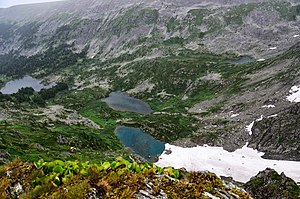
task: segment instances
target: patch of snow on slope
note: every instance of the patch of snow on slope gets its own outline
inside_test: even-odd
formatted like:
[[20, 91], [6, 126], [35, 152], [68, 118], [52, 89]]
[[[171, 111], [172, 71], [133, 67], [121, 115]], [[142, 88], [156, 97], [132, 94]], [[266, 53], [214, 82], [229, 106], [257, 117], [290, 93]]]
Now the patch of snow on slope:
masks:
[[263, 106], [261, 107], [263, 108], [275, 108], [275, 105], [265, 105]]
[[299, 34], [295, 35], [292, 37], [296, 38], [300, 36]]
[[229, 117], [233, 118], [239, 116], [239, 114], [233, 114]]
[[263, 115], [261, 115], [259, 119], [256, 119], [256, 121], [262, 121], [263, 119]]
[[250, 135], [252, 135], [253, 131], [252, 133], [252, 128], [254, 124], [255, 121], [261, 121], [263, 119], [263, 115], [261, 115], [259, 119], [256, 119], [256, 120], [252, 122], [248, 125], [245, 127], [249, 134]]
[[291, 102], [300, 102], [300, 85], [298, 86], [293, 86], [290, 90], [289, 92], [291, 93], [288, 97], [287, 95], [287, 100]]
[[233, 152], [228, 152], [221, 147], [199, 146], [191, 148], [184, 148], [168, 144], [165, 144], [166, 150], [170, 149], [172, 153], [168, 155], [166, 152], [161, 155], [156, 165], [162, 167], [171, 166], [177, 168], [185, 168], [189, 171], [209, 171], [221, 176], [231, 176], [235, 180], [242, 182], [247, 182], [251, 177], [255, 176], [258, 172], [268, 168], [273, 168], [279, 173], [283, 172], [296, 181], [300, 182], [300, 162], [292, 161], [272, 160], [262, 159], [263, 153], [246, 146]]
[[271, 115], [266, 118], [271, 118], [276, 117], [279, 115], [277, 114], [273, 114], [275, 115]]
[[249, 135], [252, 135], [252, 128], [254, 124], [254, 121], [251, 123], [247, 126], [246, 125], [246, 129], [249, 133]]
[[266, 60], [262, 58], [257, 60], [257, 61], [261, 62]]

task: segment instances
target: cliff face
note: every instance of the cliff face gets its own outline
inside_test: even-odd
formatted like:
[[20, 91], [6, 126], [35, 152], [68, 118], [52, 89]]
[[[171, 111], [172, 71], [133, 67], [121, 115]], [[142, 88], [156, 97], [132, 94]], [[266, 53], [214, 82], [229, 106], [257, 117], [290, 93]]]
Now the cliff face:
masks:
[[264, 156], [267, 158], [282, 159], [283, 156], [293, 160], [299, 161], [300, 153], [299, 147], [300, 145], [300, 102], [279, 113], [277, 117], [267, 118], [261, 121], [255, 123], [253, 130], [253, 135], [250, 142], [250, 146], [254, 147], [259, 150], [268, 153]]

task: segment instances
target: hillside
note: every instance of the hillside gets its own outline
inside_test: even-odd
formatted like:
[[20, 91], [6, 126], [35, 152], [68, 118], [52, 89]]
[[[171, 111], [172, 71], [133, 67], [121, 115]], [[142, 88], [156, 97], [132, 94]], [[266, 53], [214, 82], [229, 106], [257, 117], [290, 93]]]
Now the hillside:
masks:
[[221, 180], [215, 175], [211, 173], [199, 173], [195, 172], [189, 173], [183, 170], [177, 170], [170, 168], [161, 168], [146, 163], [142, 164], [133, 163], [119, 158], [113, 162], [105, 162], [99, 165], [86, 163], [68, 161], [68, 162], [57, 161], [51, 162], [39, 162], [32, 164], [15, 161], [1, 168], [0, 188], [5, 191], [1, 193], [1, 198], [11, 198], [15, 197], [28, 198], [43, 198], [47, 197], [62, 198], [195, 198], [206, 198], [227, 196], [229, 197], [250, 198], [250, 196], [241, 188]]
[[[64, 162], [75, 161], [78, 165], [89, 160], [89, 165], [101, 165], [104, 161], [111, 162], [120, 156], [142, 163], [147, 161], [163, 167], [174, 166], [175, 170], [184, 167], [188, 170], [179, 181], [163, 178], [170, 187], [174, 185], [179, 190], [185, 189], [185, 179], [194, 185], [192, 174], [200, 179], [208, 177], [212, 187], [230, 192], [214, 174], [202, 173], [207, 170], [221, 177], [232, 177], [235, 185], [249, 184], [250, 178], [268, 167], [284, 173], [293, 180], [299, 182], [300, 162], [299, 138], [300, 68], [300, 5], [298, 1], [286, 0], [207, 0], [203, 1], [163, 0], [152, 1], [136, 0], [125, 1], [121, 0], [75, 0], [61, 2], [16, 6], [0, 10], [0, 165], [4, 164], [1, 180], [11, 180], [4, 173], [15, 164], [17, 168], [29, 168], [32, 181], [41, 170], [32, 164], [42, 159], [50, 163], [58, 159]], [[222, 198], [221, 194], [212, 190], [208, 191], [206, 183], [197, 194], [195, 189], [186, 189], [190, 193], [205, 197], [205, 192]], [[51, 194], [59, 194], [67, 186], [72, 186], [83, 178], [78, 174], [72, 183], [52, 190]], [[84, 182], [82, 189], [95, 188], [90, 175]], [[114, 194], [136, 194], [146, 187], [145, 182], [132, 193], [119, 192]], [[255, 190], [256, 184], [247, 190], [254, 196], [260, 195]], [[30, 187], [25, 194], [34, 194], [35, 187]], [[107, 169], [107, 174], [115, 175], [119, 171]], [[152, 172], [151, 183], [159, 183]], [[14, 181], [10, 184], [1, 186], [16, 186]], [[19, 157], [19, 162], [9, 163]], [[250, 196], [245, 192], [245, 199]], [[43, 197], [44, 191], [38, 196]]]

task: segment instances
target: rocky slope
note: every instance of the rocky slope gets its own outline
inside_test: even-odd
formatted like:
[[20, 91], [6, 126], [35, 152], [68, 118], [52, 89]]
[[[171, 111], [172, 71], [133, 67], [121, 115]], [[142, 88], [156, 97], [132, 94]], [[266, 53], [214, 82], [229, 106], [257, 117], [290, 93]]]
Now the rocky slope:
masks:
[[105, 162], [99, 165], [80, 162], [65, 162], [60, 161], [46, 162], [39, 161], [34, 164], [15, 161], [0, 168], [0, 186], [1, 190], [0, 195], [2, 199], [11, 198], [87, 198], [91, 199], [102, 198], [132, 198], [145, 199], [149, 198], [153, 199], [176, 198], [238, 198], [248, 199], [251, 198], [249, 194], [237, 186], [222, 180], [212, 173], [188, 172], [181, 170], [177, 170], [170, 168], [160, 168], [146, 163], [142, 164], [133, 163], [119, 158], [113, 162]]
[[[279, 113], [278, 117], [270, 117], [256, 123], [253, 128], [253, 135], [250, 142], [250, 146], [254, 147], [261, 151], [268, 152], [265, 156], [266, 158], [281, 159], [283, 155], [285, 157], [289, 157], [289, 159], [299, 161], [299, 125], [299, 109], [300, 103], [294, 105]], [[283, 154], [280, 156], [277, 154]]]
[[[1, 43], [0, 54], [4, 54], [14, 51], [20, 54], [28, 56], [44, 52], [51, 46], [58, 46], [64, 44], [73, 44], [73, 50], [77, 52], [87, 48], [87, 56], [104, 59], [121, 56], [123, 54], [132, 54], [136, 53], [140, 56], [156, 56], [169, 53], [161, 45], [175, 42], [179, 44], [174, 53], [180, 49], [207, 50], [218, 53], [231, 52], [241, 54], [250, 54], [259, 58], [265, 58], [288, 49], [295, 41], [294, 35], [299, 34], [299, 5], [285, 1], [257, 1], [251, 0], [228, 2], [223, 0], [209, 1], [191, 1], [187, 2], [181, 1], [145, 1], [139, 0], [125, 1], [115, 0], [109, 3], [105, 1], [83, 1], [77, 0], [49, 4], [18, 6], [0, 10], [1, 31], [0, 38]], [[272, 47], [277, 49], [270, 50]]]

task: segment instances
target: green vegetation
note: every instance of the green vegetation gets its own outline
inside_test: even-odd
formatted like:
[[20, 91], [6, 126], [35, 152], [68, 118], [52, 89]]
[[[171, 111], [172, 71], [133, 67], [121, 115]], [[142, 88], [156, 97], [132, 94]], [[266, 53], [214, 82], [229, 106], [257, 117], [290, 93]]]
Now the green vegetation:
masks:
[[[83, 161], [100, 159], [100, 160], [113, 158], [114, 153], [120, 155], [124, 152], [118, 151], [123, 148], [118, 139], [113, 133], [114, 129], [110, 129], [110, 131], [102, 131], [100, 134], [99, 130], [93, 129], [80, 125], [69, 125], [59, 122], [46, 123], [39, 121], [36, 117], [30, 119], [26, 124], [23, 120], [22, 124], [16, 122], [12, 123], [2, 122], [0, 124], [0, 142], [1, 140], [0, 148], [8, 152], [10, 156], [6, 159], [10, 160], [19, 157], [24, 161], [36, 161], [42, 158], [46, 160], [52, 160], [56, 159], [67, 160], [73, 160], [78, 159]], [[75, 147], [79, 150], [75, 153], [71, 152], [71, 147]], [[111, 153], [111, 157], [106, 157], [105, 153]]]
[[45, 69], [45, 74], [43, 75], [53, 72], [58, 69], [66, 68], [67, 66], [74, 65], [80, 59], [84, 58], [87, 55], [85, 50], [79, 53], [74, 53], [72, 50], [72, 45], [62, 44], [55, 47], [50, 46], [45, 52], [41, 53], [29, 57], [18, 55], [17, 57], [13, 51], [7, 54], [0, 54], [0, 74], [4, 74], [16, 77], [21, 76], [27, 73], [31, 73], [37, 70]]
[[[230, 60], [240, 58], [233, 54], [216, 55], [208, 52], [202, 46], [206, 37], [216, 36], [226, 30], [235, 31], [243, 26], [245, 18], [255, 9], [278, 12], [282, 20], [295, 21], [300, 12], [300, 6], [278, 1], [269, 1], [261, 3], [250, 3], [232, 7], [208, 9], [194, 9], [189, 11], [187, 16], [171, 14], [162, 20], [159, 10], [140, 6], [116, 11], [114, 17], [100, 18], [73, 18], [69, 20], [68, 14], [54, 17], [52, 19], [68, 23], [58, 28], [55, 33], [44, 41], [46, 48], [31, 57], [23, 56], [13, 51], [0, 56], [0, 87], [9, 80], [27, 73], [37, 76], [58, 79], [63, 78], [63, 82], [52, 88], [36, 92], [31, 88], [20, 89], [17, 94], [7, 95], [0, 93], [0, 164], [7, 164], [0, 168], [0, 182], [1, 198], [17, 198], [16, 194], [23, 198], [83, 198], [94, 194], [100, 198], [130, 198], [151, 186], [152, 194], [156, 196], [164, 192], [170, 198], [202, 198], [205, 191], [221, 198], [220, 192], [227, 191], [237, 194], [242, 198], [251, 197], [237, 190], [229, 190], [225, 188], [223, 182], [213, 174], [191, 173], [171, 168], [160, 168], [148, 163], [138, 164], [119, 158], [114, 160], [117, 155], [129, 160], [128, 153], [115, 134], [115, 129], [119, 124], [139, 128], [162, 142], [171, 143], [188, 137], [195, 143], [219, 144], [228, 139], [228, 135], [238, 129], [237, 122], [214, 116], [219, 113], [225, 115], [230, 107], [226, 107], [231, 97], [263, 85], [271, 85], [272, 81], [289, 83], [299, 76], [299, 66], [294, 63], [287, 69], [269, 78], [248, 85], [251, 75], [280, 61], [299, 58], [299, 50], [291, 51], [265, 61], [242, 64], [231, 64]], [[144, 91], [130, 94], [148, 103], [153, 110], [153, 114], [147, 115], [115, 111], [100, 100], [105, 97], [112, 91], [125, 91], [143, 87], [149, 87]], [[35, 33], [39, 30], [40, 24], [35, 22], [19, 27], [15, 24], [0, 23], [0, 37], [6, 41], [14, 31], [25, 40], [19, 45], [30, 51], [35, 45]], [[211, 104], [201, 114], [194, 114], [187, 111], [195, 105], [215, 98], [220, 100]], [[74, 46], [95, 41], [95, 58], [88, 58], [88, 44], [80, 54]], [[234, 105], [235, 111], [251, 106], [251, 102], [245, 102]], [[252, 180], [255, 188], [260, 188], [265, 182], [259, 177]], [[17, 194], [14, 188], [19, 182], [24, 190]], [[126, 34], [131, 35], [134, 30], [139, 36], [126, 40]], [[293, 196], [299, 194], [297, 187], [291, 186]], [[149, 29], [150, 34], [137, 30], [141, 27]], [[274, 174], [271, 180], [280, 181], [280, 175]], [[188, 45], [200, 47], [196, 50], [186, 49]], [[101, 88], [103, 82], [107, 83], [106, 90]], [[271, 192], [276, 190], [273, 185], [268, 187]], [[10, 162], [17, 157], [22, 161]], [[162, 29], [162, 23], [167, 27]]]
[[177, 30], [181, 30], [182, 28], [180, 25], [180, 23], [176, 18], [172, 17], [166, 25], [168, 33], [169, 32], [175, 32]]
[[229, 24], [242, 25], [243, 23], [243, 18], [245, 17], [253, 10], [257, 7], [257, 4], [255, 3], [247, 3], [249, 4], [244, 4], [237, 6], [234, 7], [229, 10], [224, 17], [224, 19], [227, 25]]
[[6, 39], [8, 39], [10, 37], [11, 31], [10, 29], [13, 27], [13, 24], [7, 23], [0, 23], [0, 34], [1, 38]]
[[177, 170], [170, 167], [166, 168], [161, 168], [149, 163], [139, 164], [131, 162], [118, 157], [115, 161], [96, 164], [92, 164], [87, 162], [71, 161], [64, 162], [59, 160], [51, 162], [38, 161], [34, 163], [24, 163], [16, 160], [9, 164], [0, 167], [0, 182], [1, 198], [21, 197], [22, 198], [82, 198], [92, 197], [111, 198], [133, 198], [138, 194], [143, 193], [142, 190], [154, 196], [158, 196], [163, 193], [169, 198], [205, 198], [203, 193], [207, 192], [218, 197], [222, 196], [220, 194], [225, 192], [235, 194], [242, 198], [247, 199], [251, 197], [244, 192], [236, 189], [225, 188], [224, 184], [216, 175], [209, 173], [206, 174], [193, 172], [189, 173], [182, 170]]
[[[64, 160], [73, 160], [77, 156], [68, 154], [71, 147], [77, 147], [81, 149], [77, 155], [80, 160], [97, 159], [105, 159], [105, 153], [113, 156], [124, 153], [121, 145], [114, 132], [117, 125], [122, 125], [140, 128], [155, 138], [164, 142], [170, 143], [182, 138], [190, 138], [196, 140], [218, 140], [219, 132], [229, 132], [234, 126], [215, 121], [214, 123], [220, 126], [216, 129], [212, 129], [210, 133], [206, 132], [195, 136], [195, 132], [205, 126], [195, 118], [194, 114], [188, 113], [188, 109], [199, 103], [222, 95], [225, 99], [209, 108], [203, 113], [196, 116], [204, 117], [221, 112], [230, 97], [245, 90], [244, 83], [248, 80], [247, 76], [263, 68], [270, 66], [282, 57], [275, 57], [262, 62], [256, 62], [232, 65], [229, 61], [236, 57], [232, 55], [218, 55], [188, 51], [182, 51], [179, 55], [150, 59], [145, 59], [127, 63], [119, 70], [118, 59], [102, 62], [92, 59], [87, 59], [75, 65], [69, 66], [66, 70], [73, 70], [69, 74], [70, 83], [75, 81], [73, 77], [80, 77], [79, 81], [86, 81], [86, 85], [90, 84], [90, 77], [94, 77], [97, 83], [97, 77], [108, 78], [113, 90], [130, 90], [146, 80], [155, 85], [152, 90], [138, 93], [132, 95], [148, 103], [149, 103], [155, 114], [145, 116], [133, 113], [115, 111], [100, 100], [108, 95], [109, 91], [97, 87], [78, 90], [74, 89], [55, 92], [52, 96], [52, 90], [44, 90], [39, 93], [33, 93], [27, 89], [21, 90], [22, 95], [19, 99], [29, 99], [31, 103], [25, 102], [17, 103], [17, 98], [13, 97], [12, 104], [5, 102], [0, 103], [1, 107], [14, 110], [19, 109], [24, 111], [17, 113], [7, 112], [12, 115], [12, 121], [2, 122], [6, 125], [0, 126], [1, 134], [3, 140], [1, 148], [10, 154], [9, 160], [19, 156], [22, 160], [32, 161], [42, 158], [46, 160], [53, 160], [58, 157]], [[63, 106], [63, 112], [56, 115], [57, 121], [50, 121], [47, 114], [41, 115], [41, 106], [47, 108], [57, 105]], [[74, 112], [80, 116], [95, 123], [100, 129], [95, 129], [81, 122], [68, 123], [68, 116]], [[83, 69], [91, 65], [100, 67], [96, 70], [90, 71]], [[49, 145], [42, 139], [38, 139], [40, 135], [49, 141]], [[291, 67], [287, 76], [298, 68]], [[41, 146], [46, 149], [37, 151], [36, 146]], [[296, 53], [292, 53], [283, 57], [294, 57]], [[67, 155], [60, 156], [59, 151], [64, 151]], [[13, 140], [14, 147], [9, 144], [9, 139]], [[123, 70], [126, 76], [118, 76]], [[241, 108], [249, 105], [242, 103]], [[8, 128], [11, 134], [5, 134]], [[39, 98], [44, 104], [39, 105]], [[63, 144], [57, 140], [63, 140]]]
[[276, 11], [279, 12], [280, 16], [284, 19], [288, 21], [296, 21], [297, 16], [300, 16], [300, 5], [298, 5], [292, 6], [292, 4], [288, 2], [276, 1], [271, 1], [271, 4], [273, 8], [275, 8]]
[[159, 13], [158, 14], [158, 10], [153, 9], [149, 8], [134, 7], [127, 10], [119, 16], [109, 22], [103, 31], [103, 34], [108, 35], [106, 34], [111, 34], [119, 36], [122, 34], [120, 33], [126, 33], [130, 32], [133, 28], [136, 28], [140, 26], [140, 25], [147, 24], [147, 25], [154, 24], [157, 22]]
[[211, 10], [207, 9], [192, 9], [194, 10], [190, 10], [188, 13], [192, 15], [194, 18], [193, 23], [196, 25], [201, 25], [204, 21], [204, 17], [205, 17], [212, 13]]
[[184, 38], [178, 37], [173, 37], [163, 42], [164, 44], [169, 45], [174, 45], [175, 44], [179, 45], [183, 45], [185, 40]]
[[283, 173], [279, 175], [275, 170], [267, 168], [266, 170], [259, 172], [259, 174], [251, 179], [250, 181], [246, 183], [245, 188], [256, 198], [264, 198], [268, 197], [285, 198], [296, 199], [299, 197], [300, 191], [300, 187], [291, 179], [285, 176]]

